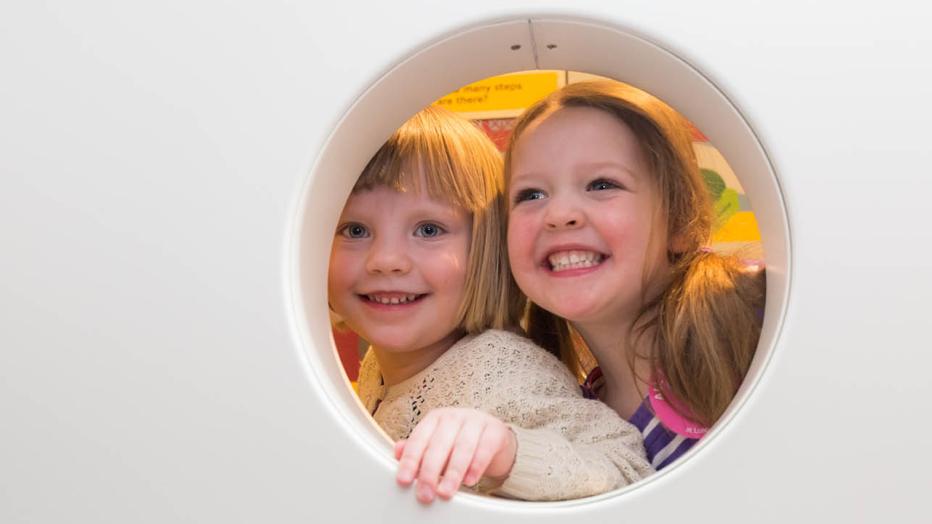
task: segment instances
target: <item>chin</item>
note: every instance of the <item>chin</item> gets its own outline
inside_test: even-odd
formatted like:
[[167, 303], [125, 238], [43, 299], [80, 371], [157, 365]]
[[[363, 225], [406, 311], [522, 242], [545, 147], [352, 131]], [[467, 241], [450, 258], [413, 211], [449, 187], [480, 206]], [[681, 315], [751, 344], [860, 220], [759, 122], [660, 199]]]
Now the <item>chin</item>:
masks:
[[561, 317], [574, 324], [583, 324], [596, 321], [606, 315], [599, 315], [598, 313], [604, 311], [604, 307], [599, 307], [588, 304], [569, 305], [562, 303], [558, 310], [550, 310], [556, 315]]
[[413, 341], [400, 337], [382, 336], [384, 337], [373, 336], [371, 339], [364, 336], [362, 338], [366, 340], [369, 344], [377, 347], [385, 351], [400, 352], [410, 349], [412, 347]]
[[555, 315], [572, 322], [576, 322], [584, 319], [588, 316], [588, 312], [584, 308], [570, 307], [569, 308], [565, 302], [560, 304], [560, 307], [551, 307], [538, 303], [539, 306]]

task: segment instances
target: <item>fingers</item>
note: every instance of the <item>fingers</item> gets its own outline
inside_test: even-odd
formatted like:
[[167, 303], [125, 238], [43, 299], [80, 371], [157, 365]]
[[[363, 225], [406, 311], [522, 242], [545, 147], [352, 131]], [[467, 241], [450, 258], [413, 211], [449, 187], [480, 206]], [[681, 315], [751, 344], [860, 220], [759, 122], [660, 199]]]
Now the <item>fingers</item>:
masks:
[[427, 414], [415, 428], [405, 443], [398, 458], [399, 462], [399, 468], [396, 477], [396, 481], [403, 486], [407, 486], [412, 483], [419, 470], [423, 454], [428, 444], [438, 422], [438, 417], [432, 412]]
[[441, 473], [445, 470], [449, 458], [454, 450], [454, 446], [463, 424], [463, 415], [457, 411], [446, 411], [440, 413], [438, 422], [431, 437], [421, 462], [420, 470], [417, 476], [417, 487], [416, 496], [421, 503], [430, 503], [434, 498]]
[[[464, 477], [471, 466], [476, 449], [479, 444], [481, 436], [485, 428], [485, 424], [479, 423], [464, 423], [454, 443], [452, 452], [443, 474], [443, 478], [437, 488], [437, 495], [446, 500], [450, 499], [464, 482]], [[478, 479], [466, 485], [474, 485]]]
[[444, 408], [434, 410], [427, 414], [415, 428], [407, 440], [395, 442], [394, 453], [400, 464], [396, 479], [401, 486], [409, 486], [417, 478], [416, 496], [419, 501], [426, 504], [432, 502], [437, 495], [446, 500], [451, 498], [462, 484], [475, 485], [484, 474], [495, 474], [503, 480], [513, 465], [516, 446], [514, 435], [503, 422], [492, 416], [474, 409]]
[[507, 464], [508, 470], [502, 471], [506, 464], [500, 465], [497, 471], [487, 471], [494, 459], [498, 458], [502, 451], [507, 446], [506, 433], [511, 435], [511, 431], [496, 419], [497, 424], [490, 424], [484, 431], [464, 480], [465, 485], [472, 485], [476, 483], [487, 473], [494, 477], [502, 476], [508, 472], [513, 461], [512, 455], [511, 462]]

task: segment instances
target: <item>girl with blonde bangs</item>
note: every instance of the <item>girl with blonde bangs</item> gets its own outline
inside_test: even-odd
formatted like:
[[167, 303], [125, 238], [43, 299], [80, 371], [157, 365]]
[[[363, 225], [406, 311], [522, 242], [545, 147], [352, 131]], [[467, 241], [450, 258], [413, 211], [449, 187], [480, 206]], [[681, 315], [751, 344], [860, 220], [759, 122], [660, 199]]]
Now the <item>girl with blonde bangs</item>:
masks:
[[519, 334], [518, 322], [524, 303], [509, 272], [505, 241], [505, 205], [501, 157], [489, 139], [471, 123], [439, 108], [424, 108], [391, 136], [365, 167], [342, 212], [332, 246], [328, 282], [328, 298], [335, 315], [371, 345], [360, 367], [359, 397], [380, 426], [394, 441], [399, 467], [396, 480], [405, 487], [417, 481], [416, 498], [427, 504], [437, 496], [448, 499], [463, 485], [502, 496], [532, 500], [566, 499], [595, 494], [636, 480], [650, 473], [639, 432], [602, 403], [584, 399], [574, 378], [558, 359]]
[[764, 294], [764, 272], [737, 257], [717, 254], [708, 249], [714, 217], [711, 200], [698, 167], [687, 122], [676, 111], [649, 94], [620, 82], [602, 81], [570, 84], [528, 109], [517, 122], [504, 162], [509, 199], [509, 252], [515, 280], [530, 300], [527, 311], [528, 334], [535, 342], [559, 354], [569, 368], [585, 378], [584, 387], [590, 397], [602, 399], [642, 431], [651, 465], [660, 470], [684, 454], [726, 410], [750, 366], [759, 337]]
[[401, 126], [378, 151], [366, 166], [353, 188], [354, 193], [385, 185], [399, 192], [412, 191], [416, 193], [425, 190], [430, 197], [468, 211], [473, 216], [466, 279], [466, 298], [458, 315], [461, 328], [467, 333], [474, 334], [490, 328], [505, 329], [516, 324], [523, 310], [523, 298], [514, 283], [508, 267], [505, 239], [505, 215], [507, 209], [503, 193], [502, 158], [495, 146], [468, 121], [455, 117], [443, 109], [428, 107], [417, 113]]

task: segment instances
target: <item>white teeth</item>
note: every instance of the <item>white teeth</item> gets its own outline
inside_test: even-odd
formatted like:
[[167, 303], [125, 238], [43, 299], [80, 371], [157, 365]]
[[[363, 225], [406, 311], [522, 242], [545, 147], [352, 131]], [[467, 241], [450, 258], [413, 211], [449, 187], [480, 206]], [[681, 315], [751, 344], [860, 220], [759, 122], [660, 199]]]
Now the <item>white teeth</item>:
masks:
[[378, 295], [366, 295], [370, 301], [385, 305], [395, 305], [408, 303], [414, 301], [418, 295], [414, 294], [411, 294], [399, 297], [398, 296], [386, 297]]
[[572, 250], [574, 251], [565, 251], [552, 254], [547, 258], [552, 270], [556, 272], [572, 269], [585, 268], [592, 267], [600, 264], [604, 257], [599, 253], [588, 251]]

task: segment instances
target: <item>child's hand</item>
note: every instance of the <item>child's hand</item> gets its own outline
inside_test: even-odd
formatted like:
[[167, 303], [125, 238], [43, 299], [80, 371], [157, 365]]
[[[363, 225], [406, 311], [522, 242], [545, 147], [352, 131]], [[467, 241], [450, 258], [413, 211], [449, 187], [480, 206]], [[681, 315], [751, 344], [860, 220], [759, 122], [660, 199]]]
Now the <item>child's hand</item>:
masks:
[[408, 486], [417, 478], [416, 498], [423, 503], [431, 503], [436, 494], [445, 500], [451, 498], [461, 485], [474, 486], [484, 476], [502, 482], [506, 479], [514, 463], [517, 445], [514, 433], [498, 418], [475, 409], [457, 408], [441, 408], [430, 411], [418, 424], [407, 440], [398, 441], [395, 445], [395, 455], [399, 462], [399, 469], [396, 478], [399, 485]]

